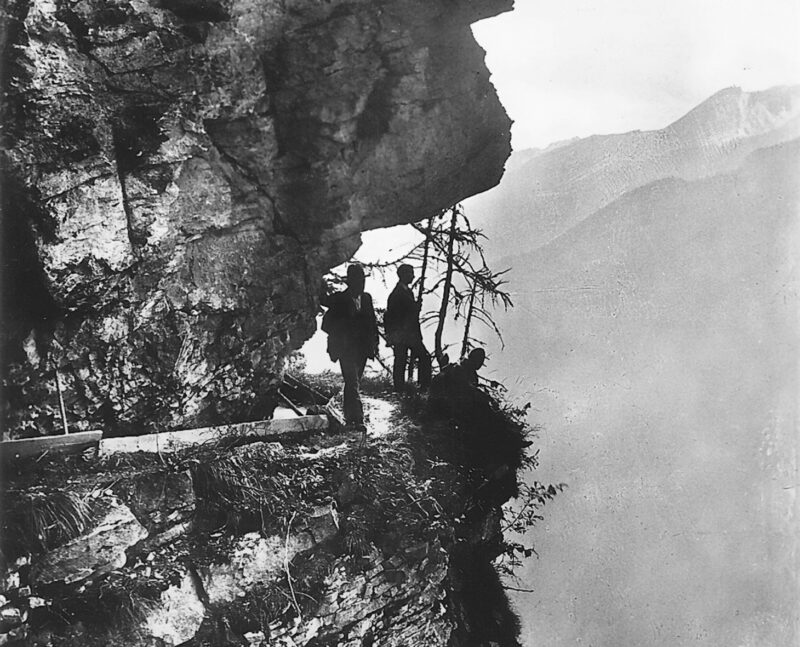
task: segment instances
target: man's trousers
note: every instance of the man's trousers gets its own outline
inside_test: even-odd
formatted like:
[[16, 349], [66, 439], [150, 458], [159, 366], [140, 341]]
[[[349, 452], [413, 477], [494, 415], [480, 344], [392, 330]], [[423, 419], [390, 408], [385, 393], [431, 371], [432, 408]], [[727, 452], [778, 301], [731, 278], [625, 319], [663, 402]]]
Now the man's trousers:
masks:
[[426, 390], [430, 385], [432, 368], [430, 355], [421, 340], [409, 345], [395, 342], [394, 347], [393, 382], [396, 391], [403, 391], [405, 388], [405, 373], [409, 352], [412, 360], [416, 359], [418, 363], [419, 387]]
[[344, 385], [343, 408], [346, 423], [359, 424], [363, 424], [363, 408], [359, 393], [360, 380], [364, 371], [367, 359], [366, 357], [344, 356], [339, 359]]

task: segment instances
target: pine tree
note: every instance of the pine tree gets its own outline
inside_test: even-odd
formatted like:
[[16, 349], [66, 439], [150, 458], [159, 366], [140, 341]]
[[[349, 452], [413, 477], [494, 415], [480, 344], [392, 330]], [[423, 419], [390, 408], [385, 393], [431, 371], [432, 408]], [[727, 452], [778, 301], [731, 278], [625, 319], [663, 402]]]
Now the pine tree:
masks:
[[[473, 227], [460, 204], [456, 204], [412, 227], [421, 235], [421, 240], [408, 251], [389, 260], [375, 263], [361, 263], [366, 269], [384, 276], [393, 273], [401, 263], [409, 263], [417, 268], [419, 277], [416, 284], [417, 298], [421, 308], [421, 322], [425, 324], [435, 321], [434, 354], [440, 366], [450, 360], [455, 361], [447, 352], [452, 345], [444, 343], [449, 321], [457, 323], [463, 320], [459, 357], [464, 357], [480, 340], [474, 336], [476, 322], [489, 329], [502, 341], [502, 336], [493, 318], [493, 312], [498, 306], [506, 310], [514, 306], [504, 278], [509, 269], [496, 272], [489, 268], [484, 255], [482, 243], [485, 237], [481, 230]], [[427, 309], [423, 307], [426, 302], [437, 304]], [[414, 368], [409, 365], [409, 375]]]

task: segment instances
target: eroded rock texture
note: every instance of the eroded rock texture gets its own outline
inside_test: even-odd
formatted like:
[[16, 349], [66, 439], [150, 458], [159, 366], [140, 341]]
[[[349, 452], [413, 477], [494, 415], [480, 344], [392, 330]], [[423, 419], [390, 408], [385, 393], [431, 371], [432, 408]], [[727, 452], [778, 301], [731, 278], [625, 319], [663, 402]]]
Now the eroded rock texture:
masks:
[[509, 121], [497, 98], [469, 23], [511, 8], [511, 0], [11, 0], [6, 10], [3, 221], [5, 276], [6, 422], [14, 434], [47, 433], [58, 425], [55, 368], [59, 370], [71, 425], [124, 432], [239, 420], [265, 414], [285, 354], [312, 334], [321, 275], [356, 251], [361, 230], [418, 220], [497, 183], [509, 150]]
[[[7, 465], [8, 493], [0, 503], [0, 643], [68, 647], [124, 647], [249, 645], [253, 647], [366, 647], [519, 647], [519, 629], [493, 560], [517, 552], [502, 535], [517, 513], [503, 506], [519, 492], [518, 471], [524, 464], [525, 429], [514, 415], [485, 398], [454, 419], [435, 402], [409, 417], [408, 401], [390, 395], [387, 400], [366, 399], [368, 415], [389, 409], [391, 417], [364, 442], [361, 432], [331, 429], [266, 442], [256, 437], [243, 437], [244, 446], [197, 444], [166, 455], [151, 451], [132, 456], [102, 452], [92, 461], [80, 455], [28, 457]], [[519, 506], [535, 504], [524, 494]]]

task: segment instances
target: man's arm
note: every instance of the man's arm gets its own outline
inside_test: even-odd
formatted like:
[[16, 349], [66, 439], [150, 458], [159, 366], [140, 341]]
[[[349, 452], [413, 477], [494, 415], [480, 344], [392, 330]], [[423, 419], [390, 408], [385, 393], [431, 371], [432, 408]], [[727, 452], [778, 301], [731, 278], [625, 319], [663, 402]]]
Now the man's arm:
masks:
[[402, 295], [398, 287], [395, 287], [390, 294], [387, 301], [386, 313], [385, 317], [394, 322], [402, 318]]
[[323, 331], [329, 334], [336, 334], [342, 319], [342, 302], [341, 293], [333, 293], [327, 297], [325, 304], [328, 308], [323, 317], [321, 327]]

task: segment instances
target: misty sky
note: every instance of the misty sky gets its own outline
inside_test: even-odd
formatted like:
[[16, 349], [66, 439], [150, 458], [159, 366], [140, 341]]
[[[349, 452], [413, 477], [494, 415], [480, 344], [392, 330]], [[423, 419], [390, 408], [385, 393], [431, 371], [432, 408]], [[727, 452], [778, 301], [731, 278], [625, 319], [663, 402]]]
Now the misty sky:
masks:
[[[569, 320], [561, 295], [548, 306], [538, 294], [536, 305], [503, 328], [509, 351], [504, 365], [496, 352], [495, 369], [534, 400], [535, 422], [543, 425], [540, 480], [567, 480], [571, 489], [545, 511], [545, 520], [535, 534], [541, 558], [528, 566], [522, 580], [538, 592], [516, 599], [524, 621], [523, 644], [609, 647], [683, 644], [782, 647], [781, 632], [796, 616], [780, 605], [796, 602], [796, 595], [780, 588], [793, 563], [773, 547], [786, 541], [769, 506], [784, 498], [793, 481], [777, 481], [777, 470], [758, 470], [761, 437], [786, 435], [775, 455], [787, 460], [797, 442], [789, 405], [782, 409], [773, 403], [775, 393], [791, 390], [792, 381], [777, 369], [778, 346], [766, 345], [751, 356], [746, 338], [747, 318], [739, 318], [735, 296], [717, 308], [720, 324], [694, 339], [690, 323], [709, 315], [686, 312], [687, 329], [670, 336], [660, 319], [647, 334], [621, 317], [606, 324], [582, 311]], [[750, 92], [800, 82], [800, 0], [675, 0], [668, 2], [633, 0], [516, 0], [516, 11], [475, 24], [473, 33], [487, 51], [487, 63], [504, 106], [514, 122], [513, 149], [540, 147], [568, 138], [663, 128], [723, 88], [736, 85]], [[705, 254], [662, 268], [664, 277], [682, 269], [692, 270], [677, 294], [696, 294], [691, 272], [703, 277], [698, 286], [718, 282], [718, 292], [735, 294], [735, 281], [715, 266], [704, 276], [700, 270]], [[737, 227], [712, 228], [722, 242], [708, 249], [713, 264], [730, 248], [747, 255], [751, 245], [731, 242]], [[747, 230], [769, 250], [791, 237], [777, 227]], [[752, 321], [763, 322], [775, 304], [767, 292], [752, 301]], [[596, 275], [607, 248], [591, 248], [583, 257]], [[753, 379], [746, 404], [736, 388], [742, 374]], [[643, 261], [635, 280], [645, 286], [649, 263]], [[663, 363], [675, 366], [675, 375], [658, 374]], [[636, 204], [633, 213], [648, 214], [649, 204]], [[769, 423], [769, 416], [785, 416], [786, 424]], [[682, 213], [678, 206], [668, 205], [663, 214]], [[771, 259], [759, 274], [772, 277]], [[704, 398], [698, 385], [708, 385], [712, 396]], [[745, 211], [734, 222], [748, 223]], [[673, 240], [667, 233], [652, 240]], [[652, 257], [666, 256], [660, 247]]]
[[[473, 24], [474, 35], [487, 52], [487, 63], [502, 103], [514, 121], [512, 145], [515, 150], [538, 147], [575, 137], [663, 128], [724, 87], [737, 85], [748, 91], [763, 90], [773, 86], [800, 83], [800, 0], [601, 0], [516, 0], [514, 11]], [[366, 232], [358, 260], [376, 260], [411, 247], [417, 238], [408, 227], [399, 227]]]
[[796, 0], [675, 0], [665, 1], [619, 0], [516, 0], [515, 11], [475, 24], [473, 32], [487, 52], [487, 63], [502, 102], [515, 123], [512, 131], [514, 149], [544, 146], [571, 137], [662, 128], [723, 87], [737, 85], [748, 91], [800, 82], [800, 3]]

